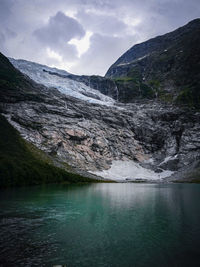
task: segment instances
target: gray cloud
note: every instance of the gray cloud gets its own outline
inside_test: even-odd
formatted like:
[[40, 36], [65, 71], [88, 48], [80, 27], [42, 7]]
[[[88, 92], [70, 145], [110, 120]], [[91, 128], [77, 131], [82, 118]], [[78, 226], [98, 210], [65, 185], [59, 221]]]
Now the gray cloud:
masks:
[[96, 33], [104, 34], [104, 35], [108, 34], [109, 35], [120, 34], [125, 33], [127, 26], [125, 23], [113, 15], [105, 14], [99, 14], [94, 11], [92, 11], [86, 12], [81, 10], [77, 13], [77, 17], [82, 24], [86, 29]]
[[38, 38], [41, 41], [47, 44], [49, 44], [54, 43], [59, 45], [59, 43], [66, 42], [70, 41], [72, 38], [76, 38], [81, 39], [85, 34], [85, 32], [82, 26], [78, 21], [73, 18], [67, 16], [61, 12], [60, 11], [54, 16], [50, 17], [50, 18], [47, 24], [39, 29], [37, 29], [34, 33]]
[[11, 13], [11, 7], [13, 3], [13, 1], [11, 0], [1, 0], [0, 3], [0, 14], [1, 22], [4, 23], [8, 20], [7, 19]]
[[98, 73], [105, 74], [107, 68], [105, 68], [105, 61], [107, 62], [109, 66], [115, 61], [116, 61], [120, 54], [121, 54], [125, 51], [131, 46], [134, 41], [134, 40], [133, 36], [119, 37], [107, 36], [109, 35], [94, 34], [91, 38], [91, 42], [90, 49], [84, 54], [82, 56], [79, 60], [78, 64], [71, 68], [71, 71], [75, 73], [81, 73], [83, 69], [88, 74], [94, 74], [94, 70], [95, 68], [97, 74]]
[[82, 26], [78, 21], [73, 18], [67, 16], [61, 12], [60, 11], [54, 16], [50, 17], [50, 18], [47, 24], [39, 29], [35, 30], [34, 33], [38, 40], [48, 47], [52, 49], [62, 55], [65, 60], [70, 60], [75, 59], [77, 55], [77, 51], [74, 45], [68, 44], [69, 41], [74, 38], [81, 39], [85, 34], [85, 32]]
[[[16, 0], [0, 0], [0, 50], [8, 56], [30, 60], [45, 64], [50, 64], [61, 68], [65, 67], [69, 71], [82, 74], [104, 74], [110, 65], [124, 52], [133, 45], [148, 39], [157, 35], [163, 34], [183, 25], [193, 19], [199, 17], [200, 11], [199, 0], [191, 0], [189, 1], [181, 0], [109, 0]], [[82, 39], [88, 31], [93, 32], [90, 41], [90, 45], [87, 51], [78, 58], [76, 45], [69, 43], [72, 38]]]

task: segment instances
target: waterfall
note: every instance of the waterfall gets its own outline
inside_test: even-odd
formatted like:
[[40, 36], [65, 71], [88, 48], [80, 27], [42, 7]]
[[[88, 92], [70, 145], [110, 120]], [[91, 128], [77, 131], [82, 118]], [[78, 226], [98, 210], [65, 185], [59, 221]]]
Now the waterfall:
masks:
[[117, 103], [119, 99], [119, 90], [116, 83], [114, 81], [115, 87], [116, 97]]

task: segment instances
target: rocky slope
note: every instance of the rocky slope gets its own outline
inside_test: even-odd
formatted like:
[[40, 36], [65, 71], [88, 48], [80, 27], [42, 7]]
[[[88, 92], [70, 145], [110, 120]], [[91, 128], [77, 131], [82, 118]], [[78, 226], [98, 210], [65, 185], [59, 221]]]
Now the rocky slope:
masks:
[[[106, 74], [106, 77], [114, 79], [116, 83], [122, 86], [122, 90], [119, 93], [120, 98], [124, 101], [132, 101], [137, 98], [158, 98], [162, 100], [170, 102], [183, 103], [196, 108], [200, 108], [200, 40], [200, 19], [196, 19], [184, 26], [170, 33], [149, 40], [143, 43], [135, 45], [120, 57], [109, 69]], [[125, 89], [126, 95], [123, 97], [122, 95]]]
[[200, 143], [200, 114], [189, 109], [182, 109], [169, 104], [165, 105], [155, 101], [148, 101], [148, 103], [140, 103], [109, 105], [101, 105], [82, 100], [62, 93], [56, 89], [43, 86], [34, 82], [14, 68], [2, 54], [0, 60], [0, 104], [1, 112], [20, 133], [22, 137], [42, 150], [59, 162], [72, 166], [80, 172], [91, 172], [107, 178], [118, 179], [141, 179], [152, 180], [172, 176], [181, 179], [190, 175], [192, 170], [197, 170], [195, 178], [199, 177]]

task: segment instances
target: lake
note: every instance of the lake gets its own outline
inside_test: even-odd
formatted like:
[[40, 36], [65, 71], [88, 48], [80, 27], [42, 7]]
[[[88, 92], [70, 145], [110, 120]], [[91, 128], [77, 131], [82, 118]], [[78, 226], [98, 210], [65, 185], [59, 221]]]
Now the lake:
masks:
[[148, 266], [199, 266], [200, 262], [200, 185], [194, 184], [145, 184], [123, 183], [103, 183], [101, 184], [73, 185], [54, 185], [9, 189], [0, 192], [0, 266], [52, 266], [58, 264], [66, 264], [67, 267], [80, 266], [96, 267], [101, 266], [117, 267]]

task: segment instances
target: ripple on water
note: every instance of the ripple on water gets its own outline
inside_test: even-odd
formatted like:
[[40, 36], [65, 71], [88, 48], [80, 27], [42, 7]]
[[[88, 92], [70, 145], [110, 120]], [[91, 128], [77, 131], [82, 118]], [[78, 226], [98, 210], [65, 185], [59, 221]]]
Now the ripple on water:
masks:
[[148, 266], [198, 266], [198, 255], [200, 244], [200, 207], [199, 203], [200, 195], [200, 185], [195, 185], [115, 184], [98, 184], [87, 186], [52, 186], [31, 188], [28, 195], [25, 189], [17, 189], [9, 193], [2, 192], [0, 206], [0, 263], [4, 266], [51, 266], [55, 264], [66, 264], [71, 267], [76, 266]]

